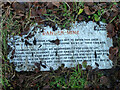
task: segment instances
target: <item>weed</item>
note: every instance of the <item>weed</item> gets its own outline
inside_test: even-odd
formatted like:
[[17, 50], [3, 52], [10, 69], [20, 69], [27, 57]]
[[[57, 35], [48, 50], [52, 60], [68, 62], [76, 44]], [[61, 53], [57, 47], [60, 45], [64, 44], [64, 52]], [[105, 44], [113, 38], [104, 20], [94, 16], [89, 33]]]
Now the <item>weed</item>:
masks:
[[[103, 14], [105, 13], [105, 9], [101, 8], [103, 9], [97, 11], [97, 13], [93, 14], [93, 17], [92, 17], [96, 22], [100, 21]], [[105, 22], [105, 19], [102, 19], [103, 22]]]
[[69, 86], [71, 86], [71, 88], [84, 88], [85, 83], [87, 80], [87, 76], [82, 74], [85, 72], [79, 68], [79, 64], [77, 69], [75, 68], [73, 73], [72, 71], [72, 74], [70, 76]]
[[[2, 30], [1, 30], [2, 44], [1, 44], [3, 56], [2, 57], [2, 64], [1, 68], [2, 66], [1, 76], [0, 80], [2, 85], [4, 88], [6, 90], [6, 86], [9, 87], [11, 86], [10, 82], [8, 78], [8, 74], [9, 76], [10, 78], [10, 76], [13, 72], [13, 69], [11, 65], [7, 63], [9, 63], [9, 59], [8, 61], [7, 56], [8, 50], [7, 52], [8, 47], [7, 49], [7, 43], [8, 31], [11, 31], [8, 33], [13, 33], [11, 34], [16, 33], [13, 31], [18, 30], [19, 26], [20, 27], [17, 21], [13, 21], [13, 18], [11, 12], [8, 18], [7, 19], [5, 13], [2, 17], [1, 22], [1, 26]], [[13, 26], [14, 28], [16, 30], [13, 30]]]
[[83, 70], [79, 68], [79, 64], [78, 67], [74, 69], [73, 68], [73, 72], [71, 72], [68, 78], [64, 77], [65, 76], [67, 75], [57, 76], [55, 77], [54, 81], [50, 82], [50, 86], [54, 88], [58, 87], [61, 88], [84, 88], [85, 84], [87, 81], [87, 75], [83, 75], [84, 73], [84, 71]]
[[7, 34], [7, 29], [6, 27], [3, 31], [2, 29], [2, 33], [1, 31], [3, 41], [1, 46], [3, 49], [3, 53], [4, 57], [3, 55], [2, 58], [4, 62], [1, 67], [2, 67], [1, 76], [0, 80], [2, 85], [3, 85], [4, 89], [6, 90], [6, 85], [9, 86], [10, 86], [10, 85], [7, 78], [5, 76], [7, 70], [9, 65], [6, 63], [9, 62], [5, 59], [5, 55], [7, 55], [6, 51], [7, 53], [7, 42], [6, 41], [8, 32]]
[[[74, 23], [77, 19], [79, 15], [83, 12], [84, 4], [83, 2], [78, 2], [80, 3], [74, 2], [72, 7], [69, 6], [66, 2], [62, 2], [59, 8], [51, 10], [49, 9], [47, 9], [47, 14], [42, 14], [45, 16], [46, 16], [45, 22], [46, 21], [50, 21], [54, 23], [54, 24], [58, 24], [60, 26], [58, 27], [70, 29], [68, 28], [72, 26], [71, 25], [70, 23]], [[52, 11], [58, 12], [54, 14], [55, 13], [52, 13]], [[58, 18], [60, 17], [64, 17], [62, 19]]]
[[108, 23], [112, 23], [115, 19], [117, 16], [116, 16]]
[[87, 66], [87, 61], [83, 61], [82, 64], [85, 69]]

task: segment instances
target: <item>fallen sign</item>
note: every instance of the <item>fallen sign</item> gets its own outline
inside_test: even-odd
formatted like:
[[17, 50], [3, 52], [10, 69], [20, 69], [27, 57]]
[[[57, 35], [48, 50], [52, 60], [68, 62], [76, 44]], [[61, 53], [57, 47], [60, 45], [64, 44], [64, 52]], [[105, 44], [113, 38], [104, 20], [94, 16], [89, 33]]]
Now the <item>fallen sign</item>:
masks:
[[[41, 72], [42, 71], [49, 71], [52, 67], [54, 71], [55, 70], [62, 64], [69, 68], [72, 67], [76, 66], [79, 62], [79, 64], [82, 64], [83, 61], [87, 61], [87, 65], [91, 65], [94, 68], [98, 67], [100, 69], [109, 69], [113, 67], [112, 62], [109, 58], [109, 48], [114, 45], [111, 38], [107, 37], [106, 24], [101, 22], [100, 21], [100, 26], [95, 23], [96, 22], [89, 21], [88, 23], [84, 22], [72, 24], [72, 26], [71, 30], [67, 30], [65, 29], [61, 30], [59, 27], [57, 31], [52, 31], [52, 27], [51, 29], [49, 26], [41, 28], [34, 28], [38, 25], [37, 24], [31, 27], [31, 29], [27, 35], [19, 36], [13, 36], [15, 37], [10, 36], [8, 39], [8, 45], [12, 47], [12, 49], [8, 55], [8, 60], [9, 58], [10, 62], [13, 62], [16, 67], [16, 71], [32, 71], [36, 68], [39, 68]], [[96, 65], [97, 62], [97, 67]]]

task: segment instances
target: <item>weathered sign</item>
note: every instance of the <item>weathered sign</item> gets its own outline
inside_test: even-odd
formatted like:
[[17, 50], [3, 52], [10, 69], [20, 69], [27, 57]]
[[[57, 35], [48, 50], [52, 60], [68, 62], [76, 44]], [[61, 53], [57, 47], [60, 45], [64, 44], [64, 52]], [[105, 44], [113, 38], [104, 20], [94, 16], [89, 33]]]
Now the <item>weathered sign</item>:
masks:
[[64, 63], [65, 67], [73, 67], [79, 63], [80, 65], [83, 61], [87, 61], [87, 65], [91, 65], [94, 69], [96, 67], [96, 63], [97, 63], [99, 67], [97, 68], [102, 69], [108, 69], [112, 67], [112, 62], [113, 61], [109, 60], [109, 49], [112, 45], [113, 47], [112, 39], [111, 39], [107, 37], [106, 24], [101, 22], [100, 21], [100, 25], [98, 25], [94, 22], [90, 21], [88, 23], [84, 22], [72, 24], [72, 28], [69, 30], [63, 29], [62, 31], [59, 27], [57, 31], [52, 31], [52, 27], [51, 29], [49, 26], [41, 28], [36, 27], [37, 25], [32, 26], [30, 31], [27, 35], [19, 36], [9, 37], [8, 42], [8, 46], [9, 44], [12, 48], [12, 50], [9, 54], [8, 57], [10, 61], [14, 63], [16, 67], [16, 71], [32, 71], [36, 68], [39, 68], [41, 72], [42, 71], [49, 71], [51, 67], [52, 68], [55, 70]]

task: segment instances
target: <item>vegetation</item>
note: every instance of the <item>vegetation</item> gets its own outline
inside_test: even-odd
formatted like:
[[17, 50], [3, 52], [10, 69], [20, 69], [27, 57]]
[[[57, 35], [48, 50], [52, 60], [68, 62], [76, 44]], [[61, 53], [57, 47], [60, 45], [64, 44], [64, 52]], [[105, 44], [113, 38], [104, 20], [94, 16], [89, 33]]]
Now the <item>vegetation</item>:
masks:
[[76, 68], [72, 70], [74, 71], [70, 73], [67, 73], [66, 75], [66, 73], [60, 76], [56, 76], [55, 79], [54, 78], [52, 82], [50, 82], [50, 86], [54, 88], [58, 88], [56, 87], [61, 88], [84, 88], [85, 84], [86, 82], [87, 84], [87, 73], [85, 72], [80, 68], [79, 67], [79, 63], [77, 69]]
[[[5, 2], [7, 3], [3, 3], [3, 12], [1, 20], [2, 32], [1, 30], [2, 42], [2, 55], [3, 53], [2, 62], [2, 70], [1, 75], [0, 82], [5, 90], [20, 90], [23, 88], [37, 88], [38, 90], [41, 88], [57, 88], [55, 87], [64, 88], [77, 88], [96, 89], [102, 88], [105, 89], [111, 88], [115, 89], [119, 89], [120, 83], [120, 48], [119, 50], [120, 44], [120, 12], [120, 3], [96, 3], [74, 2], [47, 2], [43, 3], [41, 2], [37, 3], [37, 2], [30, 3], [20, 2], [22, 3], [12, 2]], [[14, 70], [15, 66], [11, 63], [9, 63], [7, 56], [10, 50], [10, 46], [8, 45], [7, 44], [7, 40], [8, 36], [13, 35], [19, 35], [21, 36], [25, 34], [29, 31], [29, 27], [33, 25], [34, 23], [38, 23], [40, 25], [49, 26], [53, 28], [53, 31], [57, 30], [57, 27], [60, 27], [62, 29], [67, 28], [65, 29], [70, 29], [71, 25], [69, 24], [74, 23], [77, 21], [78, 22], [84, 21], [88, 22], [89, 21], [93, 21], [98, 23], [99, 25], [99, 20], [108, 24], [106, 28], [108, 32], [108, 37], [113, 38], [113, 42], [114, 46], [110, 48], [109, 53], [110, 51], [109, 57], [113, 62], [115, 67], [110, 70], [100, 70], [97, 68], [93, 69], [89, 66], [87, 66], [87, 62], [85, 60], [82, 64], [82, 65], [78, 64], [77, 67], [73, 68], [64, 68], [61, 66], [58, 70], [54, 71], [46, 72], [40, 72], [37, 68], [35, 71], [31, 72], [23, 72], [19, 73]], [[81, 67], [85, 67], [85, 70], [82, 70]]]

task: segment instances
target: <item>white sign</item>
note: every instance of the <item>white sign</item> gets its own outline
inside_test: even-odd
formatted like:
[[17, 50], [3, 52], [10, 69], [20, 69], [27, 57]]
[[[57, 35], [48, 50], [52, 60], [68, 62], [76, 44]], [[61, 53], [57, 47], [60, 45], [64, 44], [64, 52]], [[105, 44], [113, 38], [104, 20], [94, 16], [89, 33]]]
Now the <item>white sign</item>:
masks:
[[89, 21], [88, 23], [84, 22], [72, 24], [72, 28], [69, 30], [65, 30], [67, 29], [61, 30], [59, 27], [58, 30], [54, 31], [49, 26], [41, 28], [35, 28], [37, 25], [32, 26], [30, 31], [27, 35], [19, 36], [9, 37], [8, 42], [8, 46], [9, 44], [12, 48], [12, 50], [9, 54], [8, 57], [10, 61], [14, 63], [16, 67], [16, 71], [32, 71], [36, 68], [39, 68], [41, 72], [42, 71], [49, 71], [51, 67], [52, 68], [55, 70], [62, 64], [69, 68], [72, 67], [76, 66], [79, 62], [81, 65], [84, 60], [87, 61], [87, 65], [91, 65], [94, 68], [96, 68], [96, 62], [99, 66], [97, 67], [100, 69], [108, 69], [112, 67], [112, 62], [113, 61], [109, 60], [109, 49], [112, 45], [113, 47], [112, 39], [111, 39], [107, 37], [106, 24], [101, 22], [100, 21], [100, 26], [95, 23], [96, 22]]

